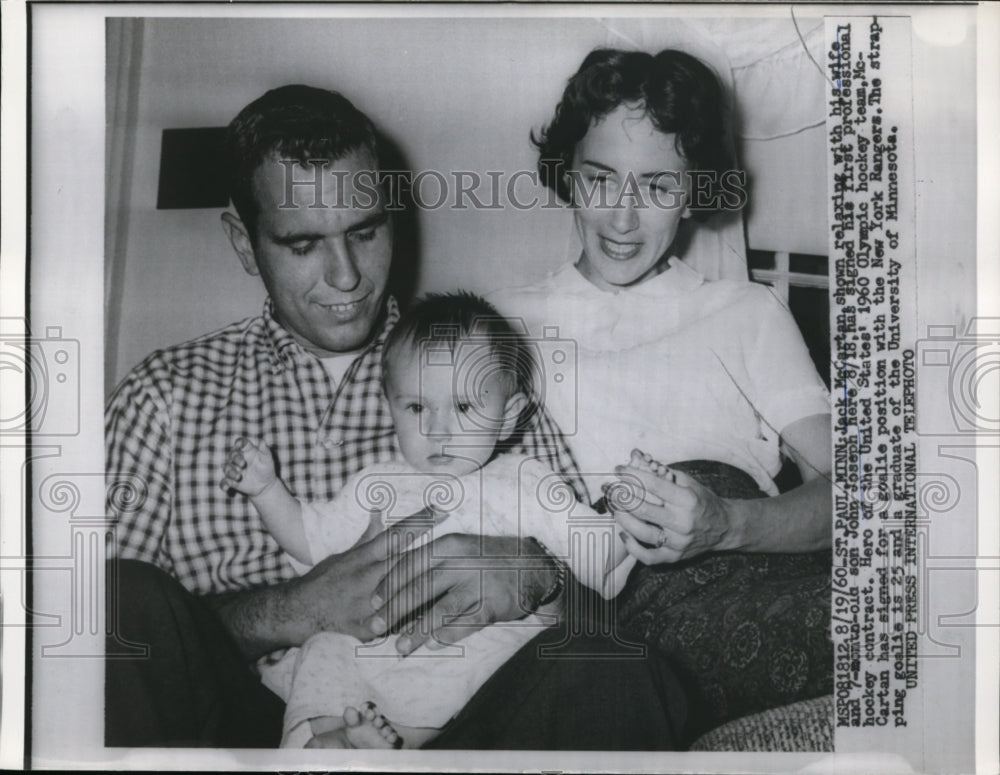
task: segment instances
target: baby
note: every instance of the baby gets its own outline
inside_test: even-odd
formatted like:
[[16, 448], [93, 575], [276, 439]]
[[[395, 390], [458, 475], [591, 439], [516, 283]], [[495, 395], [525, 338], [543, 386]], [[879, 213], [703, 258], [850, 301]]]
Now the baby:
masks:
[[[585, 506], [551, 494], [561, 484], [556, 474], [538, 460], [502, 451], [531, 409], [533, 359], [526, 343], [494, 308], [473, 294], [459, 293], [426, 297], [396, 324], [385, 342], [382, 358], [382, 380], [403, 461], [370, 465], [350, 479], [333, 502], [309, 503], [296, 500], [277, 476], [269, 448], [241, 438], [229, 453], [222, 485], [248, 496], [273, 537], [303, 568], [369, 539], [411, 514], [430, 514], [434, 538], [449, 532], [534, 537], [556, 557], [563, 558], [577, 579], [609, 598], [618, 593], [634, 563], [614, 531], [614, 523]], [[320, 632], [276, 660], [261, 660], [262, 680], [286, 701], [283, 747], [417, 747], [435, 736], [498, 667], [554, 620], [543, 609], [523, 619], [482, 628], [452, 646], [422, 646], [404, 658], [397, 653], [393, 636], [369, 644], [335, 632]]]

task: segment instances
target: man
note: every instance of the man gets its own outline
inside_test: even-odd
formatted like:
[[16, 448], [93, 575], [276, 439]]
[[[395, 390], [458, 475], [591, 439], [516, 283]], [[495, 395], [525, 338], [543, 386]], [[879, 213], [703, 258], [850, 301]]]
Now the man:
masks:
[[[118, 558], [109, 568], [110, 620], [120, 623], [109, 643], [106, 689], [106, 743], [110, 745], [274, 746], [280, 736], [282, 703], [256, 680], [251, 660], [300, 643], [319, 630], [333, 630], [367, 640], [389, 630], [400, 629], [399, 650], [406, 655], [429, 638], [448, 644], [489, 623], [519, 618], [562, 593], [564, 570], [535, 539], [447, 536], [418, 551], [387, 558], [387, 541], [377, 539], [324, 561], [299, 578], [244, 498], [223, 491], [218, 484], [228, 448], [239, 436], [262, 439], [273, 449], [282, 479], [297, 496], [330, 501], [351, 473], [394, 455], [393, 426], [380, 387], [379, 358], [384, 337], [397, 318], [396, 303], [388, 293], [394, 227], [382, 191], [370, 184], [381, 157], [373, 124], [340, 94], [303, 86], [286, 86], [269, 92], [243, 109], [228, 129], [231, 196], [237, 214], [223, 214], [223, 225], [245, 271], [261, 277], [269, 296], [262, 314], [191, 342], [154, 353], [124, 379], [108, 404], [106, 428], [108, 482], [138, 482], [138, 498], [122, 507], [108, 505], [119, 521], [115, 537]], [[670, 672], [655, 660], [537, 660], [531, 643], [492, 678], [435, 744], [459, 748], [674, 748], [683, 707]], [[563, 448], [538, 440], [555, 437], [543, 418], [531, 444], [561, 471], [573, 469]], [[147, 659], [114, 658], [122, 641], [150, 645]], [[597, 703], [634, 704], [638, 712], [603, 714]], [[565, 713], [566, 705], [591, 708], [586, 718]], [[428, 576], [434, 585], [430, 600], [409, 593], [429, 589]], [[584, 637], [576, 652], [598, 648]], [[547, 639], [556, 644], [566, 635], [557, 630]]]

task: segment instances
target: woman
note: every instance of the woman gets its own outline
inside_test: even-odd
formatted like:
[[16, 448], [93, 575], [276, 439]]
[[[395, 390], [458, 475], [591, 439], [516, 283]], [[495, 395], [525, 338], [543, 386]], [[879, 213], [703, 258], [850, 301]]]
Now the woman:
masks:
[[[829, 548], [831, 530], [829, 397], [790, 314], [765, 286], [725, 280], [708, 282], [681, 260], [685, 232], [715, 211], [740, 203], [725, 126], [725, 102], [717, 79], [704, 64], [683, 52], [668, 50], [656, 54], [597, 49], [570, 80], [553, 119], [537, 139], [542, 180], [571, 205], [582, 250], [580, 257], [536, 285], [501, 293], [496, 303], [506, 315], [523, 317], [534, 335], [552, 326], [577, 345], [576, 379], [546, 380], [544, 404], [565, 434], [595, 501], [598, 482], [615, 472], [642, 483], [642, 498], [614, 513], [628, 550], [648, 566], [696, 559], [696, 569], [720, 576], [716, 552], [799, 553]], [[704, 470], [705, 465], [678, 465], [654, 474], [648, 461], [628, 457], [634, 447], [661, 462], [708, 461], [745, 497], [722, 497], [723, 490], [706, 486], [684, 470]], [[722, 678], [694, 655], [678, 655], [695, 677], [694, 690], [704, 696], [738, 678], [739, 659]], [[804, 483], [781, 495], [773, 482], [785, 455], [795, 463]], [[734, 715], [730, 698], [706, 711], [706, 725]], [[644, 610], [647, 635], [663, 630], [648, 620], [663, 612]], [[705, 619], [707, 632], [718, 610], [693, 612]], [[766, 497], [740, 485], [748, 475]], [[702, 596], [703, 608], [723, 605]], [[690, 626], [690, 617], [670, 629]]]

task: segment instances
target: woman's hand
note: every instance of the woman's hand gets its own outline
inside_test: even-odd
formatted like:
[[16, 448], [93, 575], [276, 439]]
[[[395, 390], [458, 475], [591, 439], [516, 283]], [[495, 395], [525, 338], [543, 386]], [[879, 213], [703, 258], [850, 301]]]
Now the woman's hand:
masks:
[[728, 500], [719, 497], [684, 473], [654, 463], [640, 453], [633, 455], [632, 464], [615, 469], [622, 478], [607, 499], [621, 528], [622, 538], [629, 552], [646, 564], [679, 561], [708, 551], [783, 552], [805, 552], [830, 548], [832, 535], [831, 460], [830, 414], [808, 416], [791, 424], [781, 431], [781, 450], [797, 464], [804, 483], [786, 493], [772, 497]]
[[622, 481], [611, 487], [608, 499], [627, 550], [641, 562], [651, 564], [680, 561], [709, 551], [733, 548], [734, 532], [729, 502], [717, 496], [685, 473], [660, 466], [651, 471], [629, 465], [615, 468]]

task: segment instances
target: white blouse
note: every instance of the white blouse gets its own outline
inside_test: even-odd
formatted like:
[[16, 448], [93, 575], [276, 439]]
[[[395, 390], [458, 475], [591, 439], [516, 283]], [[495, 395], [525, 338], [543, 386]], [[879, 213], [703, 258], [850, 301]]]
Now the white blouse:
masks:
[[628, 461], [631, 449], [638, 447], [664, 463], [705, 458], [731, 464], [749, 473], [766, 493], [777, 494], [772, 477], [780, 470], [779, 435], [788, 424], [812, 415], [830, 413], [830, 397], [814, 366], [793, 318], [766, 286], [729, 280], [708, 281], [681, 260], [671, 259], [668, 270], [636, 287], [613, 292], [600, 290], [568, 263], [537, 284], [498, 292], [491, 299], [502, 313], [525, 324], [542, 365], [542, 401], [562, 429], [588, 483], [592, 500], [600, 496], [596, 483], [611, 478], [614, 466]]

